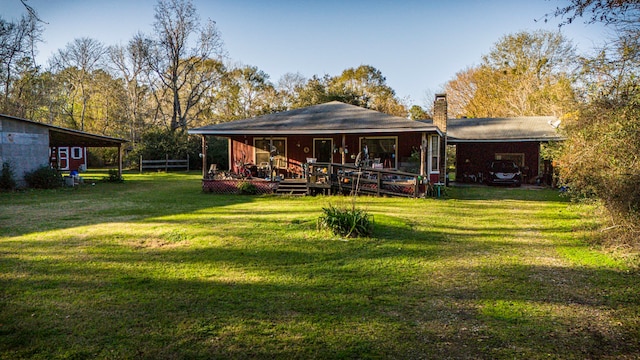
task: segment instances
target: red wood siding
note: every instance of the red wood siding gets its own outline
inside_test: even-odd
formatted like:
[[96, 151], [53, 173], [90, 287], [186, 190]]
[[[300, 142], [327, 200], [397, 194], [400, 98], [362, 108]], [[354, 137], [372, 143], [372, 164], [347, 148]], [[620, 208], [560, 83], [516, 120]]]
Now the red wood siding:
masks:
[[509, 142], [507, 143], [460, 143], [456, 145], [456, 179], [463, 179], [464, 173], [473, 174], [486, 171], [489, 162], [496, 158], [496, 154], [505, 153], [520, 153], [524, 154], [524, 167], [522, 171], [528, 181], [538, 176], [539, 158], [540, 144], [537, 142]]
[[[345, 162], [353, 164], [355, 160], [351, 158], [356, 156], [360, 150], [360, 139], [363, 137], [398, 137], [398, 142], [397, 151], [398, 155], [397, 164], [408, 159], [411, 155], [412, 151], [419, 151], [422, 137], [422, 133], [381, 133], [379, 134], [351, 134], [345, 136], [345, 142], [348, 152], [345, 156]], [[285, 174], [282, 171], [280, 175], [291, 175], [301, 169], [301, 164], [306, 162], [307, 158], [314, 157], [314, 139], [332, 139], [335, 147], [342, 148], [342, 135], [337, 135], [294, 135], [286, 136], [287, 142], [287, 154], [289, 174]], [[232, 136], [230, 143], [230, 169], [233, 169], [234, 162], [242, 158], [242, 153], [246, 154], [246, 162], [255, 163], [255, 154], [253, 146], [255, 138], [262, 139], [268, 137], [240, 136]], [[334, 152], [332, 155], [332, 162], [337, 163], [342, 163], [342, 156], [340, 152]], [[285, 136], [274, 136], [274, 138], [282, 138]], [[308, 148], [308, 152], [304, 152], [305, 148]]]

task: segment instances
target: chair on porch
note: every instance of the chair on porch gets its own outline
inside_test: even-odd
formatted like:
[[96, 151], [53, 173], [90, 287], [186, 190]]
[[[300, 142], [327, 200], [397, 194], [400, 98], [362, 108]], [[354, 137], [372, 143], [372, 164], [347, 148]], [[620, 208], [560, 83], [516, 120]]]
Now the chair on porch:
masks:
[[209, 168], [208, 175], [210, 177], [214, 177], [217, 172], [217, 164], [211, 164]]

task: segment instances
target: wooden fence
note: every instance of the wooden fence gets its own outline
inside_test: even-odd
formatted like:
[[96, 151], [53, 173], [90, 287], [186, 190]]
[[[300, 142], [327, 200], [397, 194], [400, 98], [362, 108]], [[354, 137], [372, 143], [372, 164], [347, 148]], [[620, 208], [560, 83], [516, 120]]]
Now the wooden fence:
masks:
[[141, 174], [145, 170], [155, 170], [157, 171], [162, 170], [166, 171], [173, 170], [182, 170], [189, 171], [189, 154], [186, 159], [169, 159], [169, 155], [167, 154], [165, 159], [161, 160], [144, 160], [141, 154], [140, 159], [140, 165], [139, 170]]

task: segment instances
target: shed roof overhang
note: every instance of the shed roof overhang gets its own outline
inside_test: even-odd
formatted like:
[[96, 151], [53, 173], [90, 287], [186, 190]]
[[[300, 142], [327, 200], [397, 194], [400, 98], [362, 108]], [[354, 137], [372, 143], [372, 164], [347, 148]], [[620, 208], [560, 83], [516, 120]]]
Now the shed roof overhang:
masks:
[[46, 128], [49, 130], [49, 145], [53, 147], [69, 146], [92, 147], [118, 147], [122, 144], [129, 141], [123, 139], [94, 134], [82, 131], [65, 128], [16, 117], [5, 115], [0, 115], [0, 116], [11, 120], [34, 125]]
[[49, 128], [50, 140], [50, 146], [60, 147], [61, 146], [101, 147], [119, 147], [128, 140], [92, 134], [83, 132], [60, 128]]
[[190, 134], [210, 135], [215, 136], [254, 135], [262, 136], [305, 135], [360, 134], [401, 133], [412, 132], [431, 132], [442, 136], [442, 132], [434, 124], [410, 120], [405, 118], [393, 116], [376, 111], [334, 101], [328, 103], [240, 120], [196, 128], [189, 130]]

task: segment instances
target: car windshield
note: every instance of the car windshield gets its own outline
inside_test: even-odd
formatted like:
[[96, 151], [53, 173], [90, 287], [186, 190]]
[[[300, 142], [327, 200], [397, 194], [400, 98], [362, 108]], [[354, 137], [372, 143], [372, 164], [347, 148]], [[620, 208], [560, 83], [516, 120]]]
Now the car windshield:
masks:
[[504, 172], [509, 173], [518, 171], [518, 168], [516, 164], [512, 162], [494, 162], [491, 167], [493, 171], [498, 172]]

